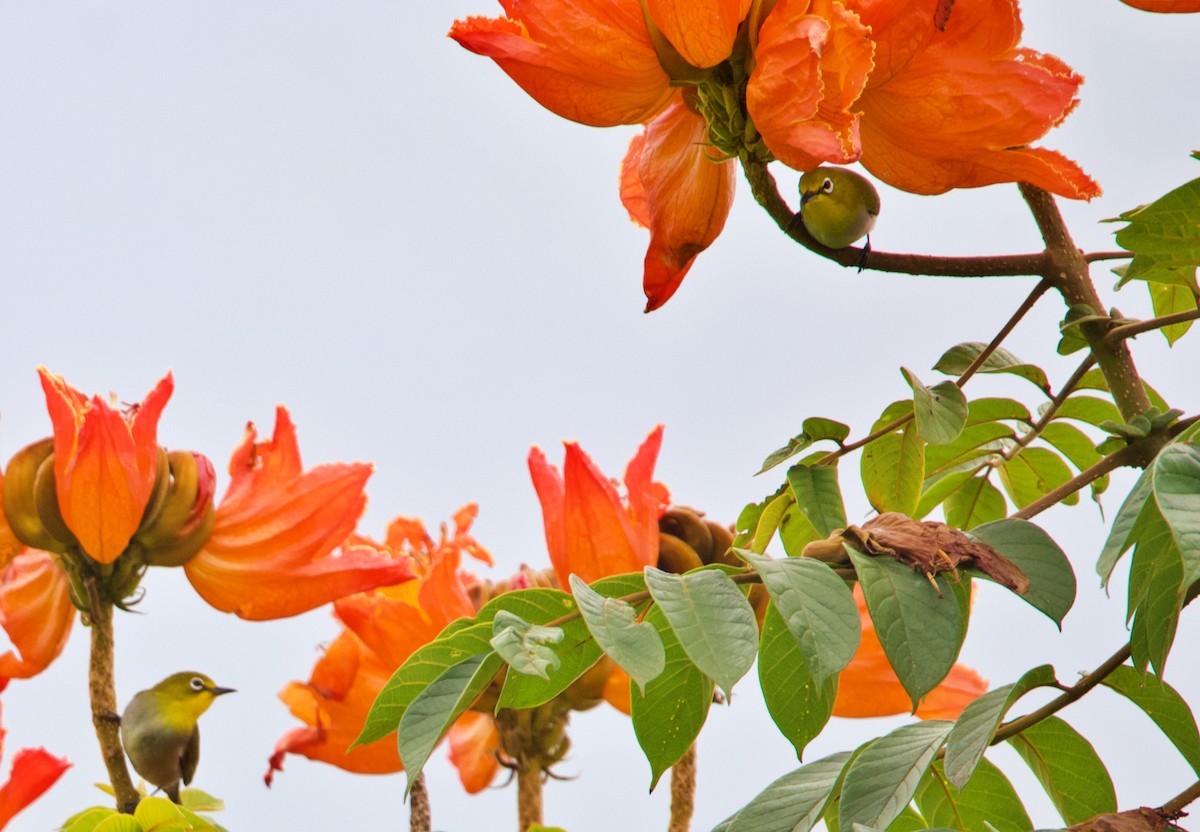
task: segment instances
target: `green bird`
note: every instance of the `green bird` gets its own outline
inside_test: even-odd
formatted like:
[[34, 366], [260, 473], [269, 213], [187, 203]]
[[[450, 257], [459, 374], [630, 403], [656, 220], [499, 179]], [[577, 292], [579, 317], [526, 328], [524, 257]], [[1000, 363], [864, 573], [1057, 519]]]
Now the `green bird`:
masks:
[[216, 697], [235, 691], [231, 688], [219, 687], [207, 676], [191, 671], [173, 674], [149, 689], [137, 693], [128, 704], [120, 720], [122, 744], [134, 768], [145, 780], [162, 789], [174, 803], [180, 803], [180, 782], [190, 784], [199, 762], [199, 738], [198, 719], [210, 706]]
[[[869, 180], [855, 172], [843, 168], [823, 166], [804, 173], [799, 182], [801, 202], [800, 218], [804, 226], [816, 240], [827, 247], [837, 249], [849, 246], [870, 232], [874, 226], [880, 211], [880, 199], [877, 191]], [[865, 249], [869, 250], [869, 238]]]

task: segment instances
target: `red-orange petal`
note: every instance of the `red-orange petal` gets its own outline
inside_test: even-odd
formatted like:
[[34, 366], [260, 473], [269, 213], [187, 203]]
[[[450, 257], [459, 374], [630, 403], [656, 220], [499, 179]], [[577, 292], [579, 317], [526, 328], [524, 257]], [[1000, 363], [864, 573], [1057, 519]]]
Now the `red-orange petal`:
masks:
[[69, 598], [67, 578], [48, 553], [36, 550], [28, 550], [13, 559], [0, 573], [0, 623], [15, 648], [0, 655], [0, 681], [12, 678], [28, 678], [41, 672], [60, 655], [66, 644], [75, 616], [75, 609]]
[[619, 667], [614, 667], [605, 684], [603, 692], [604, 699], [610, 703], [614, 708], [627, 715], [631, 715], [631, 680], [628, 674]]
[[360, 463], [320, 465], [303, 472], [294, 427], [285, 408], [277, 408], [274, 436], [269, 442], [257, 443], [254, 425], [248, 425], [244, 440], [234, 452], [230, 465], [231, 483], [217, 510], [214, 532], [202, 550], [186, 564], [185, 571], [194, 588], [213, 607], [253, 621], [293, 616], [350, 594], [411, 579], [412, 575], [407, 559], [390, 557], [369, 545], [349, 545], [334, 551], [351, 533], [367, 502], [363, 490], [372, 466]]
[[158, 448], [156, 435], [158, 419], [173, 390], [173, 376], [168, 372], [141, 402], [125, 414], [98, 395], [89, 400], [59, 377], [39, 366], [38, 370], [54, 430], [54, 464], [59, 508], [65, 522], [89, 556], [104, 564], [116, 561], [139, 526], [154, 485]]
[[859, 17], [835, 0], [781, 0], [760, 28], [755, 67], [747, 89], [747, 106], [756, 127], [775, 156], [790, 167], [806, 171], [826, 162], [845, 164], [856, 160], [861, 152], [858, 115], [853, 108], [873, 67], [873, 43]]
[[650, 229], [651, 239], [644, 262], [643, 288], [648, 301], [645, 311], [650, 312], [662, 306], [677, 290], [697, 256], [720, 235], [731, 208], [735, 190], [736, 172], [730, 162], [716, 160], [708, 143], [707, 126], [703, 118], [690, 110], [678, 95], [672, 104], [659, 116], [646, 126], [643, 139], [632, 142], [623, 162], [621, 176], [621, 199], [633, 218]]
[[750, 0], [648, 0], [647, 6], [654, 23], [686, 61], [696, 67], [706, 68], [714, 66], [730, 56], [739, 25], [745, 17], [751, 4]]
[[507, 0], [502, 3], [508, 16], [497, 19], [473, 17], [455, 22], [448, 35], [469, 51], [494, 59], [498, 66], [542, 106], [568, 119], [593, 126], [641, 123], [651, 118], [665, 106], [671, 95], [668, 76], [660, 65], [648, 33], [639, 1], [633, 0]]
[[499, 769], [500, 736], [492, 715], [468, 710], [454, 724], [447, 733], [450, 763], [457, 769], [461, 783], [469, 794], [474, 794], [491, 785]]
[[1053, 150], [1027, 147], [1064, 119], [1077, 103], [1077, 91], [1083, 79], [1057, 58], [1017, 47], [1022, 30], [1015, 0], [961, 0], [954, 6], [944, 32], [936, 32], [931, 15], [931, 0], [913, 4], [896, 0], [863, 3], [860, 12], [878, 42], [882, 71], [876, 73], [860, 100], [863, 165], [885, 182], [913, 193], [936, 194], [955, 188], [1024, 181], [1065, 197], [1089, 199], [1101, 193], [1098, 185], [1070, 160]]
[[15, 815], [33, 802], [51, 787], [72, 764], [64, 758], [55, 757], [42, 748], [31, 749], [27, 748], [17, 752], [13, 759], [12, 769], [8, 780], [0, 789], [0, 829], [4, 828]]
[[1162, 13], [1181, 13], [1200, 12], [1200, 0], [1121, 0], [1127, 5], [1143, 11]]

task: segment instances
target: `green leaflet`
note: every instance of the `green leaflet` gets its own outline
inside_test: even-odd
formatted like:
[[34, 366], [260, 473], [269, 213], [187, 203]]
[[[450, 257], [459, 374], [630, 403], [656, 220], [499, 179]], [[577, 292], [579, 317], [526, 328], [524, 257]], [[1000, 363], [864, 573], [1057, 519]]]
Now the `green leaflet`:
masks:
[[1128, 222], [1127, 226], [1116, 232], [1116, 243], [1136, 255], [1122, 276], [1121, 285], [1133, 279], [1170, 283], [1177, 281], [1179, 273], [1194, 274], [1200, 259], [1200, 179], [1195, 179], [1167, 193], [1151, 203], [1123, 213], [1113, 221]]
[[1066, 824], [1080, 823], [1096, 815], [1116, 812], [1116, 800], [1112, 782], [1105, 767], [1088, 741], [1058, 717], [1050, 717], [1007, 740], [1024, 759], [1040, 782]]
[[915, 425], [911, 422], [899, 431], [887, 434], [864, 446], [860, 462], [861, 480], [868, 499], [877, 512], [896, 511], [911, 516], [918, 505], [925, 476], [925, 445]]
[[840, 446], [850, 433], [848, 425], [829, 419], [811, 416], [803, 421], [801, 433], [789, 440], [787, 444], [768, 455], [757, 474], [761, 474], [778, 465], [817, 442], [824, 440], [831, 440]]
[[833, 530], [846, 527], [845, 514], [835, 467], [795, 465], [788, 470], [787, 479], [796, 501], [797, 506], [821, 536], [828, 536]]
[[979, 764], [976, 774], [967, 786], [961, 789], [952, 784], [944, 774], [942, 761], [934, 761], [915, 796], [917, 806], [928, 824], [953, 829], [984, 830], [990, 827], [1000, 832], [1027, 832], [1033, 825], [1016, 791], [1002, 772], [984, 758]]
[[842, 790], [838, 823], [839, 832], [851, 832], [855, 823], [878, 828], [887, 827], [907, 806], [953, 724], [942, 720], [930, 720], [904, 726], [872, 742], [848, 765]]
[[831, 716], [837, 690], [837, 676], [829, 676], [819, 686], [811, 674], [798, 644], [773, 603], [768, 603], [759, 644], [758, 668], [759, 682], [768, 711], [779, 730], [794, 747], [799, 759], [810, 741], [820, 734]]
[[1030, 579], [1029, 589], [1021, 598], [1053, 620], [1060, 627], [1063, 619], [1073, 605], [1076, 593], [1076, 579], [1069, 560], [1054, 540], [1036, 524], [1015, 518], [1008, 518], [977, 526], [969, 532], [971, 537], [991, 546], [1022, 569]]
[[809, 832], [819, 819], [831, 792], [851, 755], [846, 752], [841, 752], [808, 764], [777, 779], [735, 814], [714, 828], [713, 832]]
[[954, 441], [961, 433], [966, 423], [968, 412], [967, 399], [958, 386], [946, 380], [927, 388], [915, 374], [906, 368], [900, 368], [914, 395], [914, 412], [917, 426], [921, 436], [931, 445], [943, 445]]
[[561, 665], [561, 661], [553, 649], [547, 645], [562, 643], [565, 634], [561, 627], [548, 627], [532, 624], [506, 610], [499, 610], [493, 620], [493, 636], [489, 643], [511, 669], [521, 674], [536, 676], [548, 681], [550, 671], [556, 671]]
[[657, 677], [665, 667], [665, 651], [657, 632], [650, 623], [636, 621], [636, 609], [620, 599], [603, 597], [575, 575], [570, 575], [570, 583], [573, 594], [586, 624], [599, 646], [627, 673], [644, 694], [645, 684]]
[[[1049, 396], [1050, 386], [1045, 371], [1035, 365], [1023, 362], [1008, 350], [1001, 347], [993, 351], [976, 371], [980, 373], [1003, 373], [1012, 374], [1030, 381]], [[944, 354], [932, 368], [948, 375], [960, 376], [988, 345], [982, 342], [967, 342], [958, 344]]]
[[1189, 764], [1195, 773], [1200, 777], [1200, 736], [1195, 719], [1186, 701], [1169, 685], [1153, 674], [1143, 674], [1131, 667], [1124, 665], [1117, 668], [1104, 679], [1102, 683], [1131, 701], [1150, 717]]

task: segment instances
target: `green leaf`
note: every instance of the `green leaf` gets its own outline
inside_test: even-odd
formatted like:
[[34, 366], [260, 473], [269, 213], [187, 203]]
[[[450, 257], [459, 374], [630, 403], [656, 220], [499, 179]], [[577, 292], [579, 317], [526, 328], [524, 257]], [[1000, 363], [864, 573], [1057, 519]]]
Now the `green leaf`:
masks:
[[1004, 716], [1021, 697], [1035, 688], [1056, 685], [1053, 667], [1043, 664], [1028, 671], [1016, 682], [988, 692], [969, 704], [959, 716], [947, 739], [945, 761], [945, 776], [958, 789], [964, 789], [971, 779]]
[[1134, 258], [1126, 270], [1121, 283], [1136, 279], [1158, 282], [1171, 282], [1178, 271], [1193, 273], [1200, 262], [1200, 179], [1195, 179], [1173, 190], [1151, 203], [1123, 213], [1116, 220], [1130, 223], [1115, 234], [1117, 244], [1135, 254]]
[[1002, 772], [987, 760], [982, 760], [974, 777], [966, 787], [961, 789], [950, 783], [943, 773], [941, 761], [935, 761], [916, 793], [916, 803], [928, 824], [958, 830], [975, 830], [994, 829], [1000, 832], [1027, 832], [1033, 825], [1016, 791]]
[[518, 673], [549, 679], [549, 671], [555, 671], [562, 665], [554, 650], [545, 645], [562, 643], [564, 632], [561, 627], [547, 627], [531, 624], [518, 616], [506, 610], [500, 610], [493, 620], [493, 636], [490, 642], [492, 647], [509, 666]]
[[436, 744], [454, 722], [492, 681], [503, 665], [500, 655], [490, 651], [469, 657], [447, 669], [415, 697], [404, 713], [398, 729], [398, 750], [407, 775], [406, 796]]
[[916, 508], [911, 516], [914, 519], [921, 519], [925, 517], [935, 508], [940, 505], [955, 491], [975, 475], [976, 471], [955, 471], [954, 473], [943, 475], [932, 481], [926, 479], [926, 484]]
[[198, 788], [191, 787], [180, 789], [181, 807], [185, 813], [189, 810], [193, 812], [202, 812], [223, 811], [225, 807], [224, 801]]
[[872, 558], [847, 547], [862, 587], [869, 614], [888, 659], [909, 696], [915, 710], [921, 698], [945, 678], [956, 660], [967, 625], [960, 606], [945, 576], [941, 575], [936, 578], [941, 595], [925, 577], [889, 557]]
[[914, 413], [920, 435], [931, 445], [943, 445], [954, 441], [964, 429], [968, 413], [967, 399], [959, 387], [952, 382], [944, 381], [927, 388], [915, 374], [906, 368], [900, 368], [914, 395]]
[[1070, 424], [1061, 422], [1052, 422], [1043, 429], [1040, 438], [1054, 447], [1060, 452], [1080, 471], [1086, 470], [1101, 459], [1101, 454], [1096, 450], [1094, 442], [1079, 429]]
[[1009, 559], [1025, 572], [1031, 582], [1028, 591], [1021, 597], [1032, 606], [1045, 614], [1059, 626], [1073, 605], [1076, 593], [1076, 580], [1069, 560], [1061, 548], [1045, 531], [1035, 524], [1025, 520], [1010, 518], [981, 525], [971, 530], [971, 537], [992, 547], [1003, 556]]
[[572, 591], [584, 620], [599, 646], [625, 671], [644, 693], [645, 684], [658, 676], [665, 668], [665, 652], [662, 642], [653, 626], [636, 620], [637, 612], [631, 605], [617, 598], [605, 598], [590, 588], [583, 580], [572, 574], [569, 579]]
[[981, 397], [969, 401], [967, 425], [970, 426], [986, 422], [1003, 420], [1020, 422], [1028, 424], [1032, 423], [1031, 415], [1025, 405], [1013, 399], [1000, 397]]
[[[1098, 560], [1096, 569], [1102, 580], [1102, 586], [1107, 587], [1112, 572], [1121, 557], [1137, 540], [1138, 519], [1142, 514], [1152, 493], [1152, 471], [1146, 470], [1140, 476], [1122, 504], [1112, 524], [1110, 531]], [[1157, 506], [1150, 506], [1156, 512]]]
[[756, 655], [758, 639], [757, 623], [753, 609], [740, 589], [729, 577], [719, 570], [706, 569], [685, 575], [675, 575], [647, 566], [644, 573], [647, 588], [693, 663], [725, 692], [727, 700], [734, 684], [750, 669]]
[[447, 669], [474, 655], [491, 651], [492, 626], [490, 620], [459, 629], [444, 638], [439, 638], [415, 651], [392, 675], [372, 704], [362, 731], [351, 748], [378, 740], [396, 730], [406, 710], [414, 699]]
[[1187, 443], [1178, 443], [1166, 446], [1152, 463], [1153, 493], [1159, 509], [1177, 548], [1183, 564], [1183, 583], [1188, 586], [1200, 578], [1200, 447]]
[[[754, 522], [752, 531], [749, 535], [751, 547], [756, 551], [765, 551], [782, 522], [785, 515], [789, 509], [795, 507], [795, 499], [789, 488], [785, 484], [775, 496], [763, 504]], [[735, 545], [740, 545], [742, 539], [738, 538], [734, 540]]]
[[841, 752], [807, 764], [775, 780], [739, 811], [716, 827], [712, 832], [809, 832], [819, 819], [832, 790], [851, 755], [846, 752]]
[[829, 676], [820, 685], [814, 680], [799, 646], [773, 603], [768, 603], [759, 644], [758, 671], [760, 685], [768, 711], [779, 730], [794, 747], [799, 759], [810, 741], [819, 735], [831, 716], [837, 692], [837, 676]]
[[895, 511], [908, 515], [913, 514], [918, 504], [924, 479], [924, 456], [925, 446], [915, 426], [911, 422], [900, 431], [884, 435], [865, 446], [862, 453], [860, 465], [861, 479], [869, 502], [879, 512]]
[[842, 790], [839, 823], [839, 832], [850, 832], [856, 823], [878, 828], [887, 827], [909, 803], [952, 725], [948, 720], [930, 720], [904, 726], [870, 743], [849, 765]]
[[787, 473], [787, 479], [796, 501], [797, 506], [822, 537], [827, 536], [836, 529], [845, 528], [846, 524], [845, 513], [837, 477], [837, 468], [830, 466], [809, 466], [797, 465], [790, 468]]
[[[784, 512], [778, 526], [778, 533], [785, 552], [792, 557], [800, 557], [806, 544], [823, 538], [793, 500]], [[765, 545], [762, 550], [756, 549], [754, 551], [765, 551]]]
[[1090, 424], [1094, 426], [1099, 426], [1107, 421], [1123, 422], [1122, 416], [1114, 403], [1110, 401], [1090, 396], [1074, 395], [1067, 398], [1060, 407], [1054, 418], [1059, 419], [1072, 419]]
[[1126, 665], [1122, 665], [1105, 677], [1102, 683], [1130, 700], [1152, 719], [1192, 768], [1195, 773], [1200, 777], [1200, 733], [1191, 710], [1185, 701], [1176, 690], [1153, 674], [1144, 674]]
[[1049, 717], [1008, 740], [1034, 773], [1066, 824], [1080, 823], [1097, 815], [1116, 812], [1116, 800], [1111, 778], [1089, 742], [1058, 717]]
[[94, 827], [94, 832], [142, 832], [142, 826], [133, 816], [122, 814], [113, 814]]
[[931, 446], [925, 449], [925, 473], [927, 480], [936, 476], [953, 472], [961, 467], [965, 469], [982, 467], [990, 457], [1012, 445], [1015, 439], [1014, 429], [1000, 422], [984, 422], [966, 427], [953, 442], [940, 446]]
[[768, 455], [757, 474], [761, 474], [775, 467], [818, 441], [831, 440], [840, 446], [850, 433], [849, 426], [831, 419], [812, 417], [804, 420], [802, 424], [802, 432], [789, 440], [787, 444]]
[[1086, 321], [1100, 321], [1105, 319], [1089, 306], [1084, 304], [1073, 304], [1069, 308], [1059, 328], [1062, 336], [1057, 347], [1057, 352], [1061, 355], [1068, 355], [1090, 346], [1081, 329], [1081, 324]]
[[[1008, 350], [1000, 347], [990, 354], [977, 371], [981, 373], [1007, 373], [1016, 375], [1029, 381], [1050, 396], [1050, 386], [1046, 374], [1040, 367], [1023, 362]], [[983, 351], [988, 345], [982, 342], [969, 342], [959, 344], [947, 351], [932, 368], [948, 375], [960, 376]]]
[[142, 832], [174, 832], [178, 830], [191, 830], [191, 825], [177, 806], [168, 799], [159, 797], [148, 797], [139, 801], [133, 816]]
[[110, 816], [116, 814], [116, 810], [108, 807], [90, 807], [70, 817], [61, 827], [60, 832], [92, 832], [99, 823]]
[[947, 524], [967, 531], [981, 524], [996, 521], [1004, 518], [1007, 512], [1007, 505], [1001, 492], [983, 475], [975, 475], [946, 498], [943, 508]]
[[[1003, 484], [1010, 498], [1019, 508], [1023, 508], [1071, 479], [1072, 475], [1069, 468], [1057, 454], [1047, 449], [1034, 447], [1025, 447], [1011, 459], [1000, 465], [998, 469]], [[1072, 498], [1065, 498], [1063, 502], [1073, 505]], [[1076, 502], [1079, 496], [1074, 493], [1073, 497]]]
[[1133, 620], [1130, 642], [1134, 666], [1143, 671], [1151, 664], [1160, 676], [1164, 673], [1166, 660], [1174, 640], [1183, 599], [1183, 568], [1179, 553], [1163, 523], [1148, 531], [1137, 544], [1130, 573], [1129, 604], [1129, 615]]
[[664, 671], [646, 685], [644, 693], [631, 690], [631, 716], [636, 737], [651, 767], [651, 791], [663, 773], [676, 763], [694, 741], [705, 721], [713, 696], [713, 683], [690, 660], [659, 607], [650, 608], [645, 620], [655, 627], [663, 644], [666, 657]]
[[[1190, 276], [1191, 285], [1182, 285], [1151, 282], [1147, 284], [1155, 316], [1160, 317], [1195, 310], [1197, 306], [1197, 294], [1195, 286], [1195, 275], [1194, 270]], [[1171, 346], [1188, 332], [1193, 321], [1185, 321], [1180, 323], [1164, 326], [1159, 330]]]
[[853, 595], [843, 579], [826, 564], [812, 559], [789, 559], [777, 560], [735, 548], [734, 552], [758, 572], [774, 604], [799, 646], [807, 668], [818, 687], [843, 669], [855, 655], [860, 637], [860, 621]]

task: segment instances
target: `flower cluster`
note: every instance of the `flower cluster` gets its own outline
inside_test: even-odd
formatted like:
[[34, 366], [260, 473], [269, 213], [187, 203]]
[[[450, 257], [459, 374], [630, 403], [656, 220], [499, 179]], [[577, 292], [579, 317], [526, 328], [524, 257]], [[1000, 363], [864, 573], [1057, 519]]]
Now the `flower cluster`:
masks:
[[644, 131], [632, 141], [621, 170], [621, 198], [631, 217], [652, 233], [643, 269], [648, 312], [659, 307], [675, 292], [697, 256], [719, 236], [731, 207], [735, 180], [732, 159], [763, 164], [776, 159], [797, 170], [858, 161], [881, 181], [919, 195], [1021, 180], [1066, 197], [1091, 199], [1100, 188], [1074, 163], [1056, 151], [1032, 146], [1074, 108], [1082, 78], [1057, 58], [1020, 47], [1022, 28], [1015, 0], [504, 0], [504, 18], [471, 18], [455, 22], [449, 35], [469, 50], [490, 58], [538, 102], [560, 116], [592, 126], [645, 124]]

